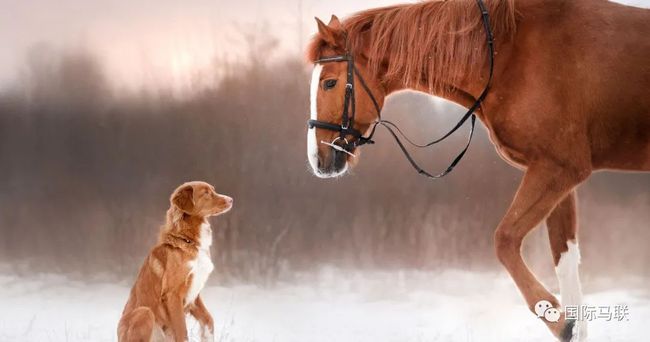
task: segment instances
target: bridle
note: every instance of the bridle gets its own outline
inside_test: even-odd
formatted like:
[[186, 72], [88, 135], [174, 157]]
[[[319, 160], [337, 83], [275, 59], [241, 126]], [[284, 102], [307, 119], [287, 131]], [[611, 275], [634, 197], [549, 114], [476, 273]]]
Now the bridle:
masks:
[[[354, 128], [354, 122], [356, 111], [355, 84], [354, 76], [357, 76], [362, 86], [371, 99], [380, 119], [380, 107], [364, 79], [356, 67], [351, 53], [339, 56], [325, 57], [314, 62], [320, 64], [336, 62], [347, 62], [347, 78], [342, 116], [342, 121], [340, 125], [316, 120], [308, 120], [309, 129], [318, 128], [339, 132], [340, 135], [328, 145], [336, 149], [338, 147], [350, 152], [353, 148], [367, 144], [375, 144], [372, 139], [372, 134], [368, 137], [364, 137], [360, 131]], [[334, 144], [339, 140], [343, 143], [341, 148]], [[355, 140], [351, 142], [346, 138], [351, 135]]]
[[[494, 46], [488, 10], [482, 0], [476, 0], [477, 4], [481, 11], [489, 53], [489, 77], [484, 90], [456, 125], [446, 134], [440, 138], [426, 144], [416, 144], [401, 131], [397, 125], [387, 120], [381, 119], [381, 109], [376, 99], [359, 71], [355, 65], [353, 56], [349, 49], [344, 55], [326, 57], [316, 60], [314, 64], [320, 64], [340, 62], [347, 62], [347, 79], [341, 125], [312, 119], [308, 121], [309, 129], [318, 128], [338, 132], [339, 136], [329, 143], [324, 143], [336, 150], [350, 154], [353, 149], [363, 145], [376, 143], [372, 140], [378, 125], [385, 127], [393, 137], [409, 162], [416, 170], [420, 174], [433, 179], [441, 178], [450, 173], [465, 155], [472, 141], [476, 120], [475, 111], [480, 108], [489, 91], [493, 77], [494, 61]], [[445, 171], [434, 175], [424, 170], [417, 164], [400, 139], [398, 134], [411, 145], [418, 148], [425, 148], [436, 144], [446, 139], [459, 129], [471, 117], [471, 127], [468, 140], [464, 148], [456, 157]], [[374, 122], [370, 134], [366, 137], [358, 130], [354, 128], [354, 123], [356, 111], [355, 90], [355, 76], [359, 79], [359, 83], [370, 98], [376, 110], [378, 120]]]

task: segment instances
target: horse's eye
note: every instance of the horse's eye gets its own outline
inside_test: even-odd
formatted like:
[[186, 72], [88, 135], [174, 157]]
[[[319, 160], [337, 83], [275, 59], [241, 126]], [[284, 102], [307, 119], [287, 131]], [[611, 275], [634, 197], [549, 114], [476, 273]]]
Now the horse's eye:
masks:
[[324, 90], [330, 90], [336, 86], [337, 82], [338, 81], [334, 79], [324, 80], [323, 86]]

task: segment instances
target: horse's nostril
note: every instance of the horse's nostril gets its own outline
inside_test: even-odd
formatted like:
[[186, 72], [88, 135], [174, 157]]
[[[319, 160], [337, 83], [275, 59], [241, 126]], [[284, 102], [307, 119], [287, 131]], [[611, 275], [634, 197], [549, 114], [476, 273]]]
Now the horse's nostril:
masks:
[[332, 165], [336, 170], [340, 170], [344, 167], [347, 160], [347, 154], [343, 152], [338, 151], [334, 151], [332, 161]]

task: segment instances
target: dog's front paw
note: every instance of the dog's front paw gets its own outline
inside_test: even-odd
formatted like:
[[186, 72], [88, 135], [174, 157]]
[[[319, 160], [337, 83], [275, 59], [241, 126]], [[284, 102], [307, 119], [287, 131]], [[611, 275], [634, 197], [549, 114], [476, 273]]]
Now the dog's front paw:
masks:
[[201, 329], [201, 342], [214, 342], [214, 333], [210, 329], [204, 328], [205, 329]]

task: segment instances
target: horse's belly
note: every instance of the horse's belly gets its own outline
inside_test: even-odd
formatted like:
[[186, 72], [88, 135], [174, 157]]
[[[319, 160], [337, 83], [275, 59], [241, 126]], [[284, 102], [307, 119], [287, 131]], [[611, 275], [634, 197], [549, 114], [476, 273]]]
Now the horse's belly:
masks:
[[612, 152], [607, 154], [603, 153], [597, 154], [592, 157], [593, 169], [603, 169], [627, 171], [650, 171], [650, 142], [646, 142], [645, 144], [638, 144], [635, 146], [621, 148]]
[[650, 171], [650, 120], [643, 118], [639, 120], [638, 115], [629, 117], [622, 124], [620, 119], [614, 123], [612, 119], [607, 125], [600, 125], [605, 128], [598, 130], [593, 129], [590, 133], [591, 137], [591, 142], [592, 164], [595, 169], [608, 169], [632, 171]]

